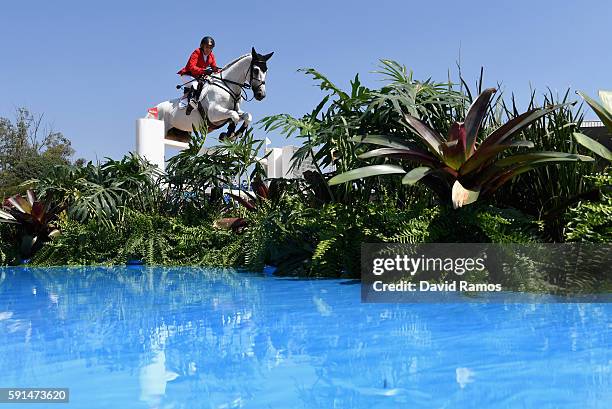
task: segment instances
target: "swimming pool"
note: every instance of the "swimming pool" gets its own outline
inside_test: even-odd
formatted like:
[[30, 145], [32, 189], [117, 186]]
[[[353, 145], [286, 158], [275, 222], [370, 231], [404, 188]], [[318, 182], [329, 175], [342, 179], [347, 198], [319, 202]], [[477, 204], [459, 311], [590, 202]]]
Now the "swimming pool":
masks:
[[[223, 269], [126, 267], [122, 268], [0, 268], [0, 387], [68, 387], [71, 403], [43, 406], [78, 408], [529, 408], [612, 408], [611, 304], [360, 304], [360, 286], [348, 280], [315, 280], [281, 279]], [[17, 404], [14, 408], [42, 407], [34, 404]], [[12, 406], [0, 403], [0, 409]]]

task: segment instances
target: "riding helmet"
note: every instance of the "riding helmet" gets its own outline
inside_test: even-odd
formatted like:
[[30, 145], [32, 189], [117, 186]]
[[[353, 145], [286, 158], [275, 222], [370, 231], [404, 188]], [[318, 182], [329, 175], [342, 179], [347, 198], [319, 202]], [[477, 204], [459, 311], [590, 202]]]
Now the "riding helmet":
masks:
[[215, 46], [215, 41], [212, 37], [208, 36], [206, 36], [201, 40], [200, 47], [203, 48], [205, 44], [206, 45], [209, 45], [214, 48]]

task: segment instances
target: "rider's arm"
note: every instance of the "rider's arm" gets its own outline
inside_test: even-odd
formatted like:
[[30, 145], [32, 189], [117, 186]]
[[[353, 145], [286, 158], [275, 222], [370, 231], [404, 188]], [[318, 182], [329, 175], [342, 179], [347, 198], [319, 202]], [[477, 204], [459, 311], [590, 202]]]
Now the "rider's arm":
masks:
[[192, 76], [196, 77], [201, 76], [204, 72], [204, 68], [197, 65], [198, 61], [200, 57], [200, 53], [199, 49], [196, 49], [191, 55], [188, 62], [187, 67], [187, 69]]
[[216, 60], [214, 55], [211, 51], [210, 55], [210, 59], [209, 64], [212, 68], [213, 70], [213, 72], [217, 72], [220, 70], [217, 66]]

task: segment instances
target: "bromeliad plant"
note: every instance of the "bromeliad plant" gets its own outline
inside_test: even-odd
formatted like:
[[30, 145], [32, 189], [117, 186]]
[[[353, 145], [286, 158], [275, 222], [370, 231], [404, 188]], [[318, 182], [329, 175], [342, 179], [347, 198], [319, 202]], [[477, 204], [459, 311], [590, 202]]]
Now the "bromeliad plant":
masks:
[[8, 223], [17, 225], [22, 229], [21, 236], [21, 253], [23, 257], [28, 257], [35, 253], [45, 242], [50, 240], [59, 235], [60, 231], [56, 227], [55, 223], [57, 219], [58, 208], [53, 208], [37, 200], [33, 190], [27, 190], [27, 199], [19, 195], [15, 195], [5, 200], [0, 210], [0, 223]]
[[540, 166], [545, 166], [553, 163], [583, 161], [594, 161], [591, 157], [581, 155], [558, 152], [533, 152], [516, 154], [499, 158], [500, 154], [512, 148], [533, 148], [534, 144], [530, 141], [517, 139], [523, 129], [553, 111], [565, 105], [561, 104], [542, 108], [535, 108], [515, 117], [488, 135], [478, 145], [478, 137], [492, 97], [496, 89], [490, 88], [483, 91], [470, 106], [464, 121], [453, 123], [446, 139], [423, 121], [409, 114], [404, 113], [405, 126], [412, 130], [417, 137], [418, 143], [394, 136], [372, 135], [354, 138], [352, 141], [384, 146], [360, 155], [361, 159], [376, 158], [396, 159], [421, 165], [406, 172], [403, 167], [387, 163], [367, 166], [348, 171], [329, 180], [330, 186], [367, 177], [391, 174], [403, 174], [402, 184], [412, 185], [421, 181], [434, 190], [443, 201], [452, 201], [453, 207], [457, 208], [474, 202], [482, 195], [491, 194], [516, 176]]

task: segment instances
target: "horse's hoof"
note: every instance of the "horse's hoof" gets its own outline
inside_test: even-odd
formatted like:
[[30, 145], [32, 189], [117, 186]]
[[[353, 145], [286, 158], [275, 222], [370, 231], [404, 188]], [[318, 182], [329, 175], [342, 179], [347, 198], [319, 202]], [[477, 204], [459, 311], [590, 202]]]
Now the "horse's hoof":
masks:
[[227, 133], [226, 132], [222, 132], [219, 136], [219, 141], [223, 141], [227, 136]]

